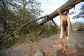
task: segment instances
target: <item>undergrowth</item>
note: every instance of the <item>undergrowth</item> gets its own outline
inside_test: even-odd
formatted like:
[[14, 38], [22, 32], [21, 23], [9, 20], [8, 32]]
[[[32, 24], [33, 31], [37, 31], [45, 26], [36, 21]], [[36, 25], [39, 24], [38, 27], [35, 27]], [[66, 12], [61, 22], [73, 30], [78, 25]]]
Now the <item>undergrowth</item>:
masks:
[[[47, 25], [40, 26], [35, 24], [33, 24], [26, 27], [23, 27], [20, 31], [9, 37], [1, 42], [0, 43], [0, 49], [8, 48], [16, 43], [20, 43], [18, 42], [22, 43], [28, 41], [32, 41], [32, 42], [40, 40], [38, 39], [47, 38], [52, 35], [57, 33], [58, 31], [57, 26]], [[5, 34], [1, 35], [0, 36], [0, 40], [2, 37], [3, 39]]]

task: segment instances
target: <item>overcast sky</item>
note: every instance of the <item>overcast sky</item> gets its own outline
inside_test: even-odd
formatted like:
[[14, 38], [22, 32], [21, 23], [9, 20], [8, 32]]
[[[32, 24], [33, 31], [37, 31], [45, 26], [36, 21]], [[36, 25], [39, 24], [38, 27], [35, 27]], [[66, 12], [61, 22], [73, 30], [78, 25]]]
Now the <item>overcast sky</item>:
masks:
[[[68, 1], [66, 0], [36, 0], [37, 2], [41, 2], [41, 7], [44, 12], [43, 14], [42, 12], [42, 16], [47, 15], [45, 14], [50, 14], [51, 13], [59, 7], [66, 2]], [[84, 2], [81, 3], [75, 6], [75, 10], [76, 8], [75, 12], [76, 12], [74, 15], [79, 13], [80, 10], [78, 9], [80, 9], [82, 4], [84, 4]], [[59, 16], [55, 18], [54, 17], [54, 21], [59, 25], [60, 23]], [[76, 20], [72, 19], [71, 20], [71, 22], [77, 22], [75, 21], [84, 22], [84, 19], [82, 18]], [[74, 11], [74, 9], [69, 10], [72, 11]], [[71, 15], [70, 18], [72, 18], [73, 15]]]

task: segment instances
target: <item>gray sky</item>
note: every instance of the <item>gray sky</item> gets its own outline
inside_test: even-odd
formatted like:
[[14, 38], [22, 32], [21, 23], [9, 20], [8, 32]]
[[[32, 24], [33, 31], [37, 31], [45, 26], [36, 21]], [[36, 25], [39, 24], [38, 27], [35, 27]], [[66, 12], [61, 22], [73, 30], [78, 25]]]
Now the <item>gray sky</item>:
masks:
[[[42, 16], [47, 15], [45, 14], [50, 14], [51, 13], [63, 4], [68, 0], [36, 0], [37, 2], [41, 2], [41, 7], [44, 12], [43, 14], [42, 12]], [[75, 6], [75, 7], [76, 10], [74, 11], [74, 9], [71, 9], [70, 12], [73, 12], [71, 11], [77, 12], [75, 14], [71, 15], [70, 14], [70, 18], [72, 18], [72, 17], [80, 12], [81, 5], [84, 4], [84, 2], [81, 3]], [[79, 19], [74, 20], [74, 19], [70, 19], [72, 23], [73, 22], [77, 22], [75, 21], [84, 22], [84, 19], [82, 18], [81, 18]], [[59, 26], [60, 22], [59, 17], [58, 15], [55, 19], [54, 17], [54, 20]]]

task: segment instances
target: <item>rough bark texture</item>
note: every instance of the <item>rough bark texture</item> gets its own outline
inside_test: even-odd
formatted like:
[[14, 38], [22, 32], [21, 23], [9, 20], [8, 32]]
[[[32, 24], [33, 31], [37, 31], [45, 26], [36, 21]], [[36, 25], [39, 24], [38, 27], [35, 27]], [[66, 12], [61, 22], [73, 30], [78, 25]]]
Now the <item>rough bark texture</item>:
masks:
[[58, 11], [64, 12], [67, 11], [72, 8], [77, 4], [80, 2], [84, 1], [82, 0], [68, 0], [67, 2], [55, 10], [55, 11], [48, 15], [46, 15], [47, 17], [47, 19], [45, 19], [40, 23], [41, 25], [45, 23], [50, 20], [51, 20], [55, 17], [59, 15]]
[[66, 44], [68, 39], [68, 33], [69, 31], [68, 26], [69, 25], [68, 22], [69, 17], [68, 19], [68, 14], [64, 13], [63, 12], [60, 16], [61, 28], [60, 41], [62, 44]]
[[67, 43], [69, 36], [68, 37], [69, 33], [69, 26], [70, 22], [69, 21], [69, 17], [67, 13], [61, 13], [60, 16], [60, 20], [61, 24], [60, 22], [61, 27], [60, 40], [60, 42], [59, 43], [53, 42], [53, 46], [57, 48], [59, 50], [65, 54], [72, 55], [73, 56], [77, 56], [77, 50], [72, 46], [67, 44], [69, 43]]

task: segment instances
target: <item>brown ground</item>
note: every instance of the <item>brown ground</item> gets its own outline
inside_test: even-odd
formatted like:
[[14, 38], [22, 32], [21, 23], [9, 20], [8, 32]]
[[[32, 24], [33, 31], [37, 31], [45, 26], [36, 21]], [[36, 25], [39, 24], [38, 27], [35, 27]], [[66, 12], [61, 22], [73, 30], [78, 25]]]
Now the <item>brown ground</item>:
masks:
[[[52, 47], [51, 43], [54, 41], [59, 42], [59, 34], [57, 34], [50, 37], [49, 38], [41, 39], [39, 41], [36, 42], [33, 42], [33, 43], [31, 41], [25, 42], [20, 44], [20, 43], [18, 43], [10, 47], [10, 48], [7, 49], [4, 49], [4, 50], [0, 50], [0, 56], [33, 56], [36, 55], [37, 52], [41, 52], [47, 56], [52, 55], [52, 56], [71, 56], [71, 55], [65, 55], [65, 54], [64, 55], [61, 55], [61, 53], [63, 54], [62, 52], [59, 51], [57, 51], [57, 49], [55, 47]], [[70, 33], [70, 37], [68, 43], [69, 43], [69, 45], [71, 45], [74, 46], [77, 49], [79, 50], [80, 47], [82, 50], [79, 51], [82, 53], [80, 56], [84, 56], [84, 54], [82, 52], [84, 52], [84, 50], [82, 48], [84, 48], [84, 31], [75, 31]], [[83, 50], [83, 51], [82, 51]], [[47, 54], [47, 55], [46, 54]], [[39, 55], [40, 56], [40, 55]], [[42, 55], [41, 56], [42, 56]]]

